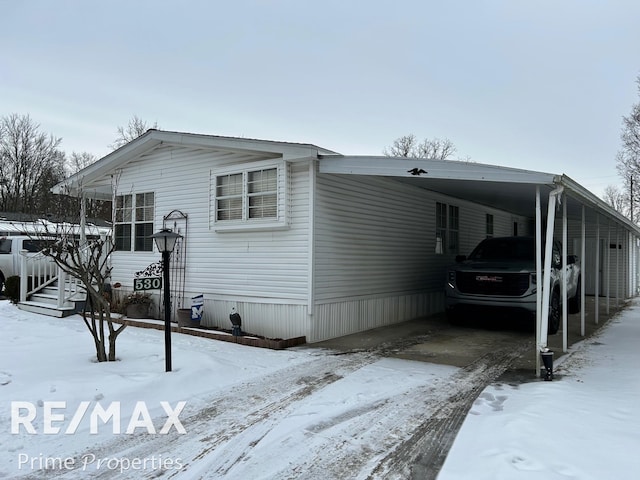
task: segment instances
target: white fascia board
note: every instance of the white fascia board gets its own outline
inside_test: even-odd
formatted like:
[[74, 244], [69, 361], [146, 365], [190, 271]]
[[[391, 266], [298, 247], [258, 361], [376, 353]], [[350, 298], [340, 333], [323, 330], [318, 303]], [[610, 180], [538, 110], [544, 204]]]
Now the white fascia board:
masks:
[[565, 187], [566, 191], [574, 198], [584, 205], [589, 207], [603, 215], [608, 217], [618, 223], [623, 224], [631, 231], [640, 237], [640, 227], [612, 207], [604, 201], [566, 175], [561, 175], [556, 178], [556, 183]]
[[[322, 157], [319, 163], [319, 173], [407, 177], [412, 178], [447, 179], [519, 183], [549, 185], [553, 185], [556, 175], [545, 173], [462, 161], [415, 159], [388, 157], [341, 156], [343, 157]], [[425, 172], [415, 175], [410, 172], [423, 170]]]
[[270, 158], [282, 158], [286, 160], [312, 157], [316, 158], [320, 155], [339, 155], [335, 152], [309, 144], [301, 144], [217, 136], [156, 130], [149, 130], [141, 136], [95, 162], [52, 188], [53, 193], [77, 195], [84, 189], [90, 189], [95, 186], [101, 192], [104, 188], [104, 178], [120, 167], [161, 144], [174, 145], [247, 153]]
[[188, 133], [161, 131], [153, 131], [154, 137], [167, 144], [171, 144], [216, 149], [234, 152], [250, 152], [255, 154], [276, 157], [291, 157], [293, 158], [323, 155], [334, 155], [337, 153], [309, 144], [292, 143], [264, 140], [238, 138]]
[[102, 182], [104, 177], [114, 171], [122, 165], [142, 154], [154, 148], [162, 142], [154, 136], [155, 131], [149, 131], [141, 136], [102, 158], [59, 183], [52, 188], [52, 192], [56, 194], [68, 194], [78, 196], [84, 190], [92, 190], [93, 182]]

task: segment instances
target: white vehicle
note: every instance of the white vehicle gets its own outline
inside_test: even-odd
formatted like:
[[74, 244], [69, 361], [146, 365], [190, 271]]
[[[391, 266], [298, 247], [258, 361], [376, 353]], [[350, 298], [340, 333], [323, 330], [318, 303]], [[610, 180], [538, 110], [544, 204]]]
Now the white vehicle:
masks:
[[[35, 256], [52, 240], [32, 238], [28, 236], [20, 236], [14, 236], [0, 237], [0, 292], [3, 290], [5, 281], [8, 277], [16, 275], [21, 276], [21, 260], [22, 254], [29, 256]], [[51, 262], [50, 258], [42, 256], [36, 263], [47, 264]], [[34, 272], [31, 271], [27, 273], [31, 276]]]

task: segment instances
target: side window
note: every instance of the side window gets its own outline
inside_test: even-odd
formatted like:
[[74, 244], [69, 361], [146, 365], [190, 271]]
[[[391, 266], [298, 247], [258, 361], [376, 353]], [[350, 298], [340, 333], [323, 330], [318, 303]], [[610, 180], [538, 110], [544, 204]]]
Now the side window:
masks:
[[445, 253], [454, 254], [458, 253], [459, 247], [459, 207], [437, 202], [436, 205], [436, 253], [442, 254]]
[[115, 249], [119, 251], [153, 251], [153, 241], [150, 237], [153, 233], [155, 208], [154, 203], [155, 197], [153, 192], [116, 196], [115, 213], [116, 222], [114, 231], [115, 235]]
[[11, 239], [5, 238], [1, 238], [0, 241], [0, 254], [10, 254], [11, 252]]
[[457, 254], [459, 251], [459, 207], [455, 206], [449, 206], [449, 218], [448, 225], [449, 229], [448, 233], [449, 239], [447, 253]]
[[492, 238], [494, 234], [494, 218], [492, 214], [486, 214], [486, 238]]

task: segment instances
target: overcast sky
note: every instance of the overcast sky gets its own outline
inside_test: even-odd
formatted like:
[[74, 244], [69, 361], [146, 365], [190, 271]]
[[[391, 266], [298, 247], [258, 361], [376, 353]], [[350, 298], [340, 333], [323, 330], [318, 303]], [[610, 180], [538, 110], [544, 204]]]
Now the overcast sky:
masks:
[[106, 155], [119, 127], [135, 115], [166, 130], [310, 143], [345, 154], [378, 155], [399, 136], [413, 132], [419, 138], [447, 137], [457, 146], [458, 156], [479, 162], [556, 173], [564, 173], [599, 195], [608, 184], [619, 184], [615, 163], [622, 118], [640, 98], [635, 81], [640, 73], [640, 3], [636, 0], [516, 0], [270, 1], [54, 0], [0, 0], [0, 114], [29, 114], [45, 131], [63, 139], [62, 150]]

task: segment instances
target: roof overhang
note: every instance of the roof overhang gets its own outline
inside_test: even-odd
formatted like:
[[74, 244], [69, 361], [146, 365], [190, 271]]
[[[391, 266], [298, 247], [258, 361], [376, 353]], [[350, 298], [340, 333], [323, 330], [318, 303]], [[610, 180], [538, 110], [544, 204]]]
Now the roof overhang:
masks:
[[380, 176], [394, 178], [396, 181], [453, 197], [524, 216], [534, 217], [536, 192], [540, 188], [541, 200], [541, 207], [546, 213], [548, 193], [560, 186], [564, 187], [568, 217], [577, 219], [581, 218], [583, 205], [590, 210], [584, 215], [594, 217], [596, 213], [623, 225], [640, 236], [640, 229], [626, 218], [592, 193], [565, 175], [561, 175], [471, 162], [363, 156], [334, 156], [320, 157], [319, 172], [325, 174]]
[[339, 155], [335, 152], [309, 144], [281, 142], [177, 132], [164, 131], [152, 129], [130, 142], [56, 185], [52, 189], [53, 193], [77, 196], [83, 195], [87, 197], [108, 200], [112, 199], [112, 176], [127, 164], [136, 160], [161, 146], [172, 145], [211, 150], [213, 152], [222, 152], [229, 158], [234, 157], [248, 160], [270, 158], [282, 158], [288, 160], [311, 157], [315, 158], [319, 155]]

